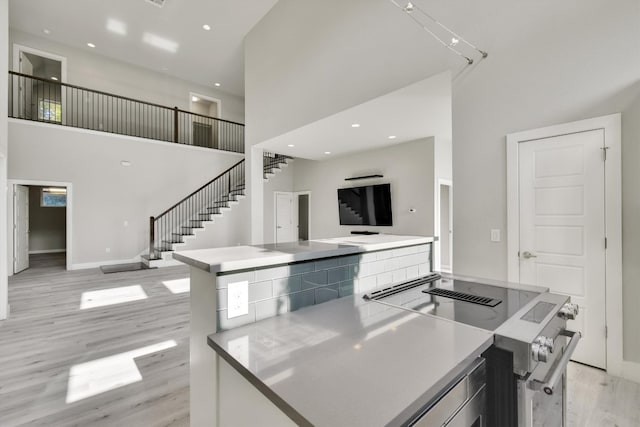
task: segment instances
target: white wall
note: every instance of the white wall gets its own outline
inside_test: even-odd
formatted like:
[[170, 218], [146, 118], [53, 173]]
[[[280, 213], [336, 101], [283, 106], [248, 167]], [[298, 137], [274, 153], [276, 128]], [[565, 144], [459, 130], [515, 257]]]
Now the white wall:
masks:
[[[7, 124], [8, 88], [6, 84], [0, 84], [0, 320], [6, 318], [8, 309], [7, 262], [7, 228], [3, 225], [7, 223], [7, 198], [6, 194], [7, 178], [7, 155], [8, 147]], [[8, 59], [9, 54], [8, 49], [9, 40], [8, 5], [8, 0], [0, 0], [0, 70], [9, 70]]]
[[[13, 51], [13, 45], [17, 44], [41, 50], [67, 58], [67, 83], [154, 103], [171, 107], [176, 106], [189, 112], [190, 104], [190, 92], [195, 92], [221, 100], [222, 104], [221, 118], [242, 123], [244, 122], [244, 100], [240, 97], [226, 93], [213, 87], [208, 87], [175, 78], [160, 72], [156, 72], [130, 64], [114, 60], [89, 51], [60, 44], [47, 39], [11, 29], [10, 34], [10, 49]], [[10, 68], [13, 69], [13, 52], [11, 54]]]
[[406, 86], [452, 67], [461, 66], [464, 61], [448, 53], [445, 49], [437, 48], [438, 44], [389, 1], [351, 0], [347, 2], [340, 0], [280, 0], [245, 38], [245, 84], [246, 124], [252, 129], [248, 144], [255, 144]]
[[[132, 259], [148, 248], [149, 217], [158, 215], [197, 188], [242, 159], [242, 155], [214, 150], [151, 141], [109, 134], [67, 128], [18, 120], [9, 122], [10, 179], [68, 182], [73, 184], [72, 229], [73, 265]], [[131, 167], [121, 167], [121, 160], [131, 161]]]
[[[517, 27], [518, 23], [505, 19], [505, 25], [496, 27], [489, 58], [454, 87], [453, 111], [454, 217], [454, 273], [503, 280], [507, 278], [506, 211], [506, 159], [505, 134], [622, 111], [625, 130], [623, 137], [624, 166], [624, 258], [625, 296], [635, 296], [634, 300], [625, 300], [625, 359], [640, 362], [640, 342], [636, 328], [640, 322], [637, 257], [640, 241], [637, 234], [626, 234], [630, 230], [638, 230], [640, 219], [637, 214], [637, 195], [632, 195], [633, 201], [626, 200], [640, 180], [637, 172], [640, 159], [638, 148], [638, 129], [628, 126], [629, 122], [638, 122], [638, 107], [629, 107], [637, 92], [634, 88], [640, 78], [640, 13], [638, 0], [605, 1], [590, 0], [562, 4], [562, 14], [549, 13], [555, 6], [543, 1], [524, 5], [518, 2], [489, 2], [501, 5], [502, 9], [490, 8], [504, 18], [513, 15], [541, 15], [536, 33], [512, 30], [512, 34], [522, 35], [517, 44], [505, 36], [510, 26]], [[503, 240], [499, 243], [490, 242], [491, 228], [503, 229]], [[627, 251], [637, 256], [633, 259]]]
[[[311, 191], [310, 210], [310, 239], [325, 238], [349, 235], [352, 230], [369, 230], [384, 233], [432, 236], [434, 231], [434, 167], [434, 138], [427, 138], [385, 148], [363, 152], [322, 161], [296, 159], [292, 166], [294, 170], [294, 191]], [[348, 187], [383, 183], [391, 183], [393, 226], [389, 227], [355, 226], [339, 226], [337, 189]], [[355, 181], [344, 181], [349, 177], [363, 176], [381, 173], [384, 177]], [[410, 213], [409, 208], [415, 208], [417, 213]]]
[[[264, 243], [275, 243], [275, 207], [274, 192], [294, 192], [294, 169], [293, 162], [290, 161], [288, 165], [280, 170], [275, 172], [274, 176], [269, 177], [264, 183], [263, 190], [263, 195], [264, 199], [263, 203], [264, 209], [263, 215], [264, 221]], [[297, 240], [297, 230], [294, 231], [296, 240]]]
[[640, 180], [640, 83], [636, 83], [635, 88], [636, 96], [631, 105], [623, 110], [622, 125], [622, 171], [623, 191], [622, 195], [623, 235], [623, 308], [625, 324], [624, 333], [624, 359], [640, 362], [640, 334], [637, 327], [639, 321], [638, 304], [640, 297], [640, 191], [638, 191]]
[[250, 230], [248, 226], [250, 207], [248, 199], [240, 199], [238, 204], [232, 205], [231, 210], [223, 211], [222, 217], [215, 217], [214, 221], [206, 224], [204, 229], [195, 230], [195, 238], [185, 238], [185, 244], [177, 247], [177, 251], [223, 247], [227, 247], [239, 245], [246, 245], [250, 244]]
[[40, 252], [66, 250], [66, 208], [62, 207], [41, 207], [41, 192], [43, 187], [37, 186], [29, 186], [29, 252]]

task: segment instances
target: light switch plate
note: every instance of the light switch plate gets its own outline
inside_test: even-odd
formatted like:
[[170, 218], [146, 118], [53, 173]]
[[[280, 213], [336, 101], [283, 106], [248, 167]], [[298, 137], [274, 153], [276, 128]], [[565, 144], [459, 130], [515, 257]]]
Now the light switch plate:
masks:
[[248, 314], [248, 281], [241, 281], [243, 282], [228, 283], [227, 298], [228, 298], [227, 305], [228, 308], [227, 317], [229, 319]]
[[501, 234], [500, 229], [492, 229], [491, 232], [491, 241], [494, 242], [500, 242], [501, 240]]

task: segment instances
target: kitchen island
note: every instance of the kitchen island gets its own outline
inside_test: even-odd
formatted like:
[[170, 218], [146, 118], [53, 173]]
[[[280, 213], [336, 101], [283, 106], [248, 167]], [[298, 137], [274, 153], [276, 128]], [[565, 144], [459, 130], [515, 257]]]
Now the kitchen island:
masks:
[[[273, 426], [292, 425], [340, 427], [402, 425], [440, 395], [493, 343], [493, 333], [454, 322], [438, 319], [365, 300], [358, 294], [239, 328], [211, 335], [208, 344], [231, 366], [290, 419], [270, 418], [264, 407], [252, 408], [238, 388], [233, 385], [238, 379], [229, 374], [220, 379], [220, 426]], [[234, 399], [237, 405], [247, 404], [246, 412], [234, 413]]]
[[[237, 386], [241, 395], [249, 397], [253, 408], [274, 406], [269, 401], [214, 352], [207, 344], [207, 336], [213, 333], [237, 328], [295, 311], [301, 308], [347, 297], [427, 274], [432, 271], [432, 237], [385, 235], [373, 235], [269, 245], [243, 246], [179, 252], [174, 254], [174, 259], [190, 264], [191, 285], [190, 379], [191, 424], [195, 426], [206, 425], [225, 425], [224, 421], [218, 419], [221, 413], [225, 394], [220, 392], [221, 382], [231, 378], [224, 387], [226, 392]], [[229, 288], [245, 287], [246, 293], [239, 294], [247, 300], [240, 302], [240, 316], [230, 312], [231, 305]], [[234, 343], [242, 354], [250, 351], [249, 344], [244, 338]], [[281, 422], [290, 419], [280, 411]], [[238, 403], [240, 412], [243, 405]]]

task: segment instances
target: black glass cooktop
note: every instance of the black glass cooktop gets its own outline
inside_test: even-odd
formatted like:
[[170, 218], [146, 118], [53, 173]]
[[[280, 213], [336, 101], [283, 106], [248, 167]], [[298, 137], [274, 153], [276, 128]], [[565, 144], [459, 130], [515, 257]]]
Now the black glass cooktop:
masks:
[[[440, 278], [404, 290], [400, 290], [387, 296], [381, 295], [373, 299], [389, 304], [456, 321], [492, 331], [512, 316], [521, 308], [538, 295], [538, 293], [529, 291], [490, 285], [455, 279]], [[492, 306], [479, 304], [477, 301], [487, 299], [500, 302]], [[463, 299], [454, 299], [445, 295], [452, 295], [456, 292], [466, 295]], [[434, 295], [426, 292], [435, 288], [441, 289], [446, 292], [438, 292]]]

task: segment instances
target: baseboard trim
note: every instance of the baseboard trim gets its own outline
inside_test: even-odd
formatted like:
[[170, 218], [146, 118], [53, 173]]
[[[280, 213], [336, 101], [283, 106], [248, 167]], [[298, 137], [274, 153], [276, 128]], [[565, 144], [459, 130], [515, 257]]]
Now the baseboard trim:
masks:
[[72, 264], [70, 270], [77, 270], [97, 268], [101, 266], [109, 265], [122, 264], [128, 263], [141, 262], [141, 257], [137, 256], [129, 259], [117, 260], [108, 260], [96, 262]]
[[34, 254], [38, 254], [57, 253], [62, 253], [66, 252], [66, 249], [64, 247], [63, 249], [59, 249], [41, 250], [29, 251], [29, 255]]

